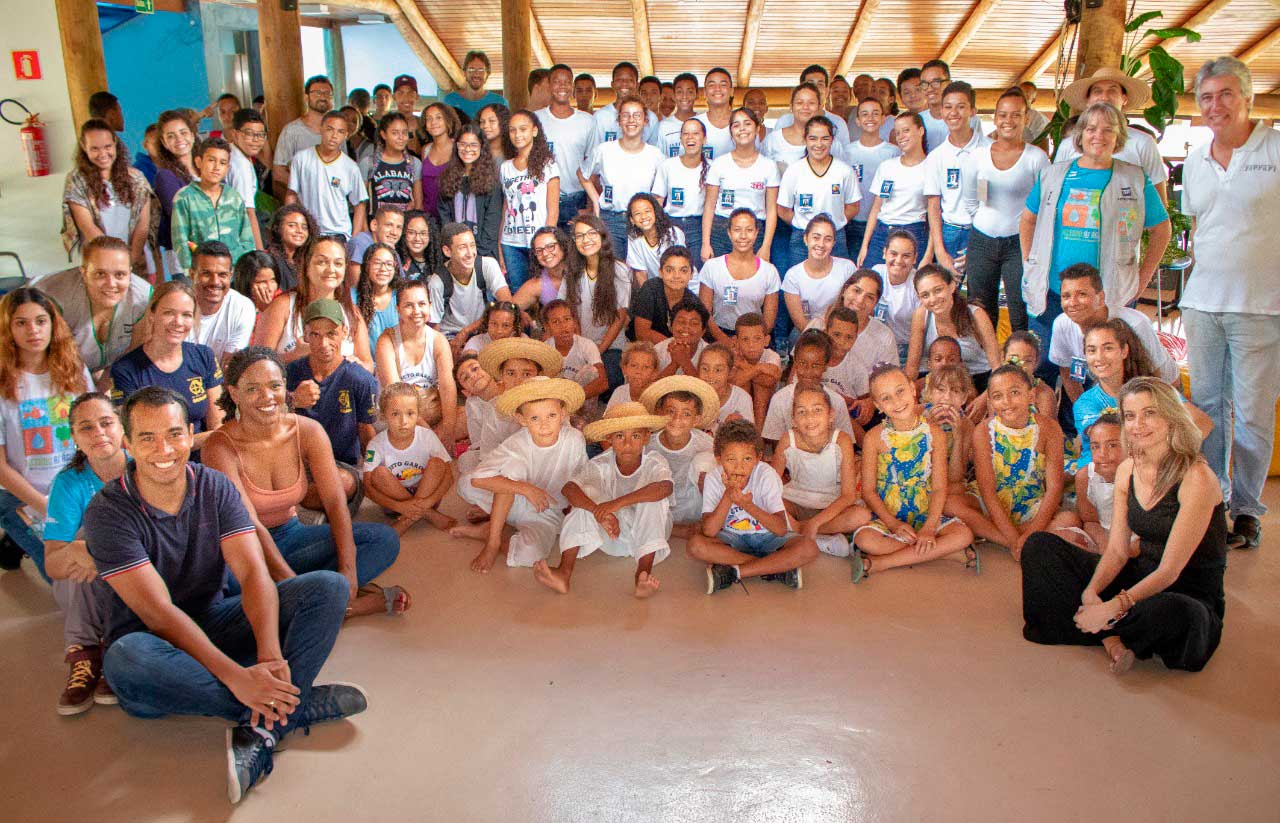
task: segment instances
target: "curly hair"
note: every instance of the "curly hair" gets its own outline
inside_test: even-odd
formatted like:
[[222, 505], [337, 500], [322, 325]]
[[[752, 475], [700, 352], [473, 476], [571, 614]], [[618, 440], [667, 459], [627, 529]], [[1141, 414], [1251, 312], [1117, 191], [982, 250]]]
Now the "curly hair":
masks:
[[420, 117], [422, 130], [428, 144], [435, 142], [426, 129], [426, 114], [433, 109], [440, 111], [445, 121], [446, 132], [445, 136], [452, 140], [459, 134], [462, 124], [457, 112], [453, 107], [438, 101], [425, 106]]
[[87, 133], [102, 131], [111, 135], [114, 143], [115, 157], [110, 172], [110, 185], [115, 197], [123, 205], [133, 205], [134, 194], [130, 179], [131, 168], [129, 151], [118, 136], [104, 120], [94, 118], [88, 120], [81, 126], [75, 160], [76, 169], [85, 179], [88, 190], [94, 201], [101, 208], [106, 208], [111, 201], [106, 182], [102, 178], [99, 170], [90, 160], [83, 147]]
[[526, 109], [522, 109], [511, 113], [507, 126], [503, 129], [502, 137], [504, 153], [510, 158], [516, 158], [518, 153], [510, 137], [510, 122], [520, 116], [526, 117], [530, 120], [537, 130], [530, 147], [527, 162], [527, 173], [534, 181], [542, 181], [546, 169], [554, 160], [554, 155], [543, 131], [540, 121], [534, 113]]
[[395, 249], [404, 271], [408, 272], [414, 261], [407, 245], [407, 236], [411, 222], [416, 219], [422, 219], [427, 224], [429, 236], [428, 243], [424, 251], [424, 273], [421, 279], [433, 273], [442, 272], [444, 265], [439, 221], [433, 216], [422, 210], [411, 209], [404, 212], [404, 229]]
[[[250, 346], [233, 354], [224, 368], [224, 385], [229, 386], [238, 386], [239, 381], [246, 370], [257, 362], [268, 361], [275, 364], [282, 378], [286, 375], [286, 367], [275, 349], [264, 346]], [[228, 418], [234, 418], [236, 414], [236, 406], [229, 391], [223, 391], [217, 401], [218, 407], [225, 412]]]
[[659, 203], [655, 195], [649, 192], [638, 192], [630, 199], [627, 209], [627, 237], [641, 237], [643, 233], [631, 220], [631, 210], [638, 201], [644, 201], [649, 203], [653, 209], [655, 217], [654, 227], [658, 245], [676, 244], [675, 227], [670, 218]]
[[374, 253], [379, 250], [386, 250], [391, 254], [395, 265], [395, 273], [389, 284], [393, 297], [396, 291], [403, 286], [400, 274], [402, 270], [400, 260], [394, 248], [388, 244], [376, 242], [368, 247], [361, 262], [360, 272], [356, 288], [357, 296], [356, 308], [361, 317], [365, 320], [366, 324], [371, 323], [376, 310], [374, 303], [375, 287], [372, 280], [370, 267]]
[[162, 138], [163, 130], [166, 124], [178, 120], [183, 121], [191, 131], [193, 143], [192, 147], [194, 151], [195, 142], [198, 138], [198, 129], [186, 112], [182, 110], [174, 109], [162, 112], [157, 119], [156, 124], [158, 132], [157, 147], [157, 166], [169, 170], [175, 174], [185, 183], [191, 183], [193, 178], [179, 158], [166, 147]]
[[71, 331], [54, 302], [43, 292], [36, 288], [21, 287], [0, 298], [0, 397], [11, 402], [18, 402], [18, 382], [21, 371], [18, 347], [11, 330], [14, 317], [20, 306], [36, 303], [48, 316], [51, 324], [49, 344], [43, 354], [54, 392], [78, 395], [89, 389], [84, 378], [85, 367], [81, 359]]
[[[455, 140], [453, 154], [439, 180], [438, 189], [441, 198], [450, 199], [460, 192], [477, 196], [485, 195], [493, 191], [497, 181], [497, 166], [493, 163], [488, 143], [478, 125], [472, 123], [462, 128]], [[481, 147], [480, 155], [469, 170], [458, 155], [458, 144], [464, 135], [474, 136], [480, 143]]]

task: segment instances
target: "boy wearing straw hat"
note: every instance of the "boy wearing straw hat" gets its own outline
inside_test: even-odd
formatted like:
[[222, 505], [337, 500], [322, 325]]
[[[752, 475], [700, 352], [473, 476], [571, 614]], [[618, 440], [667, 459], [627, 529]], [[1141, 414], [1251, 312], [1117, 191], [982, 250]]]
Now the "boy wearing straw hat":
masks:
[[586, 443], [581, 432], [568, 425], [570, 415], [581, 407], [585, 398], [581, 385], [562, 378], [538, 376], [500, 394], [495, 405], [500, 415], [514, 418], [523, 428], [483, 458], [471, 476], [458, 484], [459, 496], [490, 514], [488, 522], [452, 528], [450, 535], [485, 540], [484, 547], [471, 563], [471, 570], [487, 574], [500, 552], [506, 550], [508, 566], [530, 566], [547, 556], [556, 545], [568, 503], [562, 489], [586, 463]]
[[567, 594], [577, 559], [599, 549], [612, 556], [634, 558], [637, 562], [634, 593], [637, 598], [646, 599], [657, 592], [660, 582], [651, 574], [653, 565], [667, 557], [672, 526], [669, 502], [673, 487], [670, 469], [661, 455], [645, 450], [652, 432], [667, 423], [665, 417], [648, 413], [641, 403], [627, 401], [607, 411], [602, 419], [586, 426], [584, 435], [592, 442], [606, 441], [611, 448], [587, 462], [563, 488], [564, 496], [573, 507], [564, 520], [559, 542], [561, 551], [559, 565], [552, 569], [545, 559], [534, 562], [534, 576], [540, 583], [562, 594]]
[[671, 504], [675, 535], [688, 538], [700, 520], [702, 508], [701, 477], [714, 463], [712, 437], [704, 430], [716, 425], [719, 413], [719, 398], [714, 388], [700, 378], [684, 375], [674, 375], [657, 380], [642, 393], [640, 400], [649, 413], [663, 415], [668, 419], [664, 427], [650, 438], [649, 449], [664, 458], [670, 467], [674, 486]]

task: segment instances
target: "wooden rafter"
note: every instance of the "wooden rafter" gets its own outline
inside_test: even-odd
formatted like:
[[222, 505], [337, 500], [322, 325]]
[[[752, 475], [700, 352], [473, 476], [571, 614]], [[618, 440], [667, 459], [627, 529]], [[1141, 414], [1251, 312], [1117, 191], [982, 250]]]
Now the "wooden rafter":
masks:
[[650, 38], [649, 23], [646, 0], [631, 0], [631, 6], [633, 21], [633, 28], [640, 74], [644, 76], [654, 74], [653, 58]]
[[465, 75], [462, 68], [452, 56], [447, 47], [427, 20], [415, 0], [393, 0], [410, 25], [418, 34], [446, 73], [454, 86], [461, 87], [465, 84]]
[[536, 15], [531, 13], [531, 34], [533, 53], [536, 60], [543, 68], [550, 68], [555, 62], [546, 40], [541, 26]]
[[850, 33], [836, 67], [835, 74], [846, 75], [852, 70], [853, 64], [861, 45], [867, 34], [880, 4], [880, 0], [863, 0], [858, 10], [856, 20], [851, 28]]
[[416, 5], [410, 0], [343, 0], [344, 6], [382, 14], [389, 18], [418, 58], [432, 75], [443, 92], [463, 86], [463, 72]]
[[1241, 61], [1247, 64], [1251, 63], [1280, 43], [1280, 25], [1270, 31], [1250, 46], [1236, 55]]
[[1048, 43], [1021, 75], [1020, 81], [1034, 82], [1042, 74], [1056, 61], [1065, 40], [1069, 38], [1074, 30], [1074, 26], [1068, 25]]
[[737, 83], [739, 87], [747, 88], [750, 84], [754, 57], [765, 0], [750, 0], [747, 10], [741, 47]]
[[971, 39], [978, 32], [985, 21], [995, 9], [1001, 0], [978, 0], [963, 23], [943, 49], [938, 58], [950, 64], [954, 62]]

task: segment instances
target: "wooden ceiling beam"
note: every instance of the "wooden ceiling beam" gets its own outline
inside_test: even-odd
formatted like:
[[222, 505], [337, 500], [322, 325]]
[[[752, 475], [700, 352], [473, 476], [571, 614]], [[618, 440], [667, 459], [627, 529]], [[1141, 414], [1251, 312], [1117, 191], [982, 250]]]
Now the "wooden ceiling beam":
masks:
[[654, 67], [649, 28], [649, 23], [646, 0], [631, 0], [631, 6], [633, 22], [633, 28], [638, 62], [641, 76], [653, 75]]
[[1280, 26], [1277, 26], [1250, 46], [1236, 55], [1238, 59], [1247, 64], [1251, 63], [1269, 51], [1280, 43]]
[[857, 12], [857, 16], [836, 67], [835, 74], [840, 75], [846, 75], [852, 70], [854, 61], [862, 43], [866, 36], [880, 6], [880, 0], [863, 0]]
[[754, 57], [765, 0], [750, 0], [746, 15], [738, 68], [737, 83], [738, 87], [745, 88], [750, 85]]
[[536, 14], [531, 12], [531, 33], [533, 53], [535, 58], [542, 68], [550, 68], [555, 62]]
[[1056, 36], [1049, 42], [1020, 76], [1020, 81], [1034, 82], [1042, 74], [1057, 60], [1064, 41], [1071, 36], [1075, 26], [1068, 25]]
[[1001, 0], [978, 0], [963, 23], [943, 49], [938, 58], [950, 64], [954, 62], [971, 39], [978, 32], [985, 21], [995, 9]]

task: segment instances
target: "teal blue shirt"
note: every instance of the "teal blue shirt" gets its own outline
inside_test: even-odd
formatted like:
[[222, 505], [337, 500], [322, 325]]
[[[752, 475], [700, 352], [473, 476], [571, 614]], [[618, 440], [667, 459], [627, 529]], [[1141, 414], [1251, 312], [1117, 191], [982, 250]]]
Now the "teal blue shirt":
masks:
[[467, 114], [470, 119], [474, 120], [482, 108], [488, 105], [494, 104], [509, 105], [503, 96], [490, 91], [477, 100], [470, 100], [455, 90], [444, 97], [443, 102]]
[[76, 539], [85, 512], [91, 499], [105, 485], [87, 463], [78, 470], [68, 466], [57, 474], [50, 489], [47, 501], [47, 516], [43, 525], [43, 539], [47, 541], [71, 542]]

